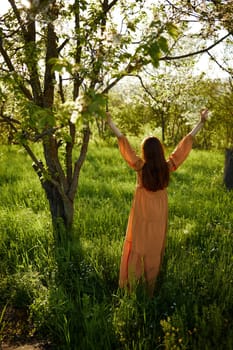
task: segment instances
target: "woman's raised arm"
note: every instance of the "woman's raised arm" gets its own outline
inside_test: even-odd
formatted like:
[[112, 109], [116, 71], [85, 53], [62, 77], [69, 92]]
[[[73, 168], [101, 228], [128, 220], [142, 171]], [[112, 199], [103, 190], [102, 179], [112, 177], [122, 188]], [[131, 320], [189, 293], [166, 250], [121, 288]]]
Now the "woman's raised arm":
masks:
[[202, 128], [206, 121], [208, 117], [208, 111], [209, 113], [208, 109], [203, 109], [202, 111], [201, 109], [200, 115], [200, 119], [196, 126], [195, 126], [189, 134], [193, 136], [195, 136]]
[[123, 136], [123, 135], [116, 125], [114, 123], [111, 118], [111, 116], [110, 112], [106, 112], [107, 118], [107, 122], [109, 126], [113, 132], [118, 138], [122, 136]]
[[192, 129], [192, 131], [187, 134], [179, 143], [175, 149], [170, 156], [168, 162], [169, 167], [170, 171], [175, 171], [184, 161], [188, 156], [192, 148], [193, 140], [194, 137], [202, 128], [207, 119], [208, 115], [208, 109], [203, 109], [200, 113], [200, 119], [196, 126]]

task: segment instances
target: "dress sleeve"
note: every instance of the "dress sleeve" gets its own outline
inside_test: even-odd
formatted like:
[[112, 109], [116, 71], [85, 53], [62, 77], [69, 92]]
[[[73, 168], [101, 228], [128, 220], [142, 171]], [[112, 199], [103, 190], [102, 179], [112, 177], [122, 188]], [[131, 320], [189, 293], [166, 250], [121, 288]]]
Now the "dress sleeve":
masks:
[[168, 162], [168, 164], [170, 171], [175, 171], [185, 160], [188, 156], [192, 148], [193, 142], [193, 136], [189, 134], [188, 134], [181, 140], [175, 149], [171, 154], [169, 157]]
[[130, 167], [137, 171], [141, 169], [143, 165], [143, 161], [135, 152], [131, 146], [127, 138], [123, 135], [122, 136], [118, 138], [118, 143], [121, 155], [123, 157]]

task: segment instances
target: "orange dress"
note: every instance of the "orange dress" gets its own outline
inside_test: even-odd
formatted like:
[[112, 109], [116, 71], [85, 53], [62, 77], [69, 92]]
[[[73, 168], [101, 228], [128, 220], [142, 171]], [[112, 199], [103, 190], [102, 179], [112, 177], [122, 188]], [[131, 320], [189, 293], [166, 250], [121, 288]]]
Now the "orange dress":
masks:
[[[166, 189], [155, 191], [155, 192], [146, 190], [142, 185], [142, 167], [144, 162], [135, 152], [124, 135], [118, 138], [119, 149], [123, 157], [130, 167], [134, 169], [137, 173], [137, 183], [129, 216], [127, 228], [121, 260], [119, 282], [120, 287], [127, 287], [131, 290], [136, 282], [143, 278], [145, 279], [150, 296], [153, 294], [156, 279], [158, 275], [164, 253], [168, 216], [168, 201]], [[167, 161], [170, 171], [176, 170], [187, 157], [192, 148], [193, 138], [189, 133], [180, 142]]]

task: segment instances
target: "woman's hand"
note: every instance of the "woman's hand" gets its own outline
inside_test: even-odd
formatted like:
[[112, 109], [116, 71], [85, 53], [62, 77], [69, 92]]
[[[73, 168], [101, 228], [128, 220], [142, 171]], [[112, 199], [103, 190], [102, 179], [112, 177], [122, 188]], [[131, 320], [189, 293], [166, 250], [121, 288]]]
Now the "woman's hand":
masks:
[[206, 121], [208, 117], [208, 111], [209, 113], [208, 109], [204, 109], [200, 111], [200, 119], [196, 126], [195, 126], [189, 134], [193, 136], [195, 136], [202, 128]]
[[208, 118], [208, 111], [209, 113], [208, 109], [204, 109], [200, 111], [200, 121], [203, 123], [205, 123]]

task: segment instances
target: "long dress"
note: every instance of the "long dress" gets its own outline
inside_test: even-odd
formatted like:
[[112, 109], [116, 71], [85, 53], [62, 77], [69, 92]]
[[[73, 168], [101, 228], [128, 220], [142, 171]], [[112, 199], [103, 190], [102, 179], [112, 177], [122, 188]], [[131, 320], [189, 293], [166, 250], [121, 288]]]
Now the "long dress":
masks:
[[[145, 280], [148, 289], [149, 295], [153, 295], [154, 288], [156, 279], [159, 273], [164, 253], [168, 218], [168, 203], [167, 190], [150, 191], [145, 189], [142, 185], [142, 167], [144, 163], [142, 159], [135, 153], [128, 140], [125, 136], [118, 137], [118, 143], [121, 154], [130, 167], [136, 171], [137, 175], [137, 183], [129, 216], [125, 239], [122, 254], [120, 267], [119, 286], [128, 288], [132, 290], [134, 285], [141, 279]], [[183, 138], [167, 160], [170, 172], [176, 170], [183, 162], [187, 157], [192, 148], [193, 138], [189, 133]]]

